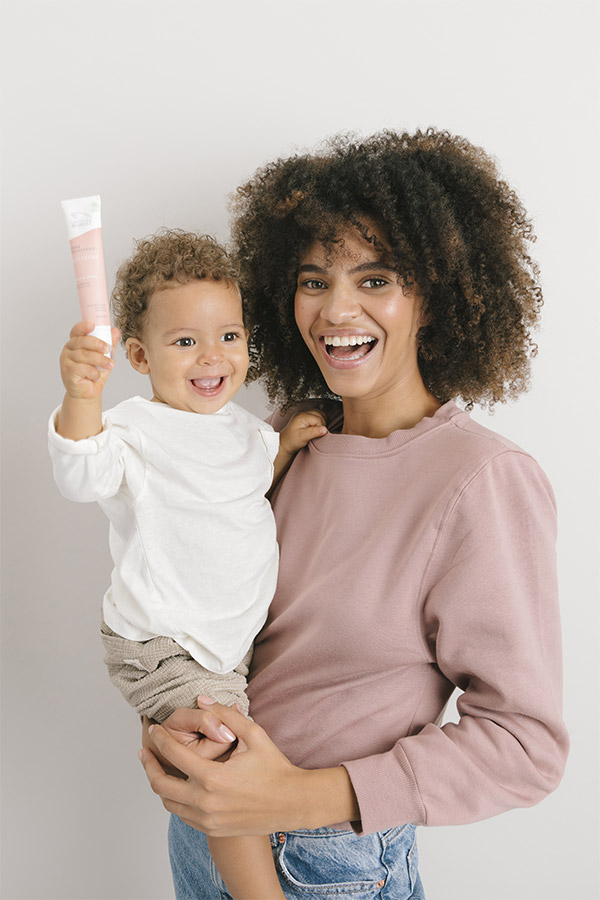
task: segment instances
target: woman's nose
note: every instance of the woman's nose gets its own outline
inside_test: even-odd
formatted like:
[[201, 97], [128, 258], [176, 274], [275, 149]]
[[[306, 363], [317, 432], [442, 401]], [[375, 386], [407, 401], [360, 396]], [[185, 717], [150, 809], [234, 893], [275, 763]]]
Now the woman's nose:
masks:
[[334, 324], [342, 324], [351, 320], [361, 315], [362, 309], [358, 300], [353, 290], [349, 287], [342, 285], [330, 288], [324, 300], [321, 312], [321, 318]]

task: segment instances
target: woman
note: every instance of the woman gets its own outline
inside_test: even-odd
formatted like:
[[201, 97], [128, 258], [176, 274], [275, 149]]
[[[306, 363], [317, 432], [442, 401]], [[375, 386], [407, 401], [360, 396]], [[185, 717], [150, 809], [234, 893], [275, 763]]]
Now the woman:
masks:
[[[514, 398], [526, 388], [541, 300], [536, 268], [527, 251], [532, 229], [520, 202], [483, 151], [447, 133], [430, 130], [413, 135], [385, 133], [364, 141], [336, 138], [320, 153], [270, 163], [239, 191], [234, 231], [257, 358], [270, 398], [285, 409], [315, 396], [327, 403], [330, 433], [301, 451], [273, 497], [281, 554], [279, 584], [266, 626], [256, 644], [249, 691], [254, 722], [207, 700], [200, 711], [178, 711], [166, 725], [214, 738], [222, 722], [239, 737], [238, 750], [224, 763], [205, 760], [163, 728], [153, 728], [152, 739], [160, 754], [189, 776], [187, 782], [167, 775], [147, 749], [141, 757], [153, 788], [172, 813], [171, 856], [178, 897], [227, 897], [206, 853], [204, 835], [273, 833], [273, 848], [284, 892], [291, 898], [342, 895], [399, 900], [425, 897], [416, 868], [413, 826], [468, 823], [541, 800], [560, 780], [569, 746], [560, 711], [560, 642], [555, 569], [555, 506], [549, 483], [533, 459], [515, 445], [473, 422], [462, 408]], [[453, 688], [460, 687], [459, 724], [439, 725]], [[279, 412], [271, 420], [280, 428], [287, 416]]]

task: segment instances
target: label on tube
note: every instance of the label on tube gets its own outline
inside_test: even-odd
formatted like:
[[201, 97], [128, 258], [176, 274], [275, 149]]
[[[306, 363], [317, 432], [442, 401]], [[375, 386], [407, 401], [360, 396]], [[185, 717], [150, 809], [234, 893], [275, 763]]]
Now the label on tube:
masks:
[[[82, 320], [94, 322], [95, 326], [92, 335], [104, 341], [112, 348], [110, 312], [103, 249], [101, 223], [101, 204], [100, 197], [96, 196], [61, 201], [66, 219], [78, 293]], [[112, 351], [105, 355], [112, 356]]]

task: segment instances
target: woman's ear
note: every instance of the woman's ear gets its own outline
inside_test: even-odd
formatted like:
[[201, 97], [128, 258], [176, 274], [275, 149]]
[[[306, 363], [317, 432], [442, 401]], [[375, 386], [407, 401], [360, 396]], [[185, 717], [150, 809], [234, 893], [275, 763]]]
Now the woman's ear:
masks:
[[150, 366], [146, 349], [142, 343], [138, 338], [127, 338], [126, 345], [126, 349], [129, 361], [133, 368], [141, 374], [150, 374]]

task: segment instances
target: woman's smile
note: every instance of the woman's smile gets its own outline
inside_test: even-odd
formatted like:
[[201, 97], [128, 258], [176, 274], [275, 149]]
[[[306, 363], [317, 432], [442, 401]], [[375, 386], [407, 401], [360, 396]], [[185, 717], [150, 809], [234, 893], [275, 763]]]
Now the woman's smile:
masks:
[[336, 331], [321, 336], [319, 340], [322, 350], [326, 355], [330, 364], [335, 368], [346, 369], [362, 364], [378, 343], [378, 339], [373, 335], [369, 335], [354, 333], [349, 334], [342, 331]]

